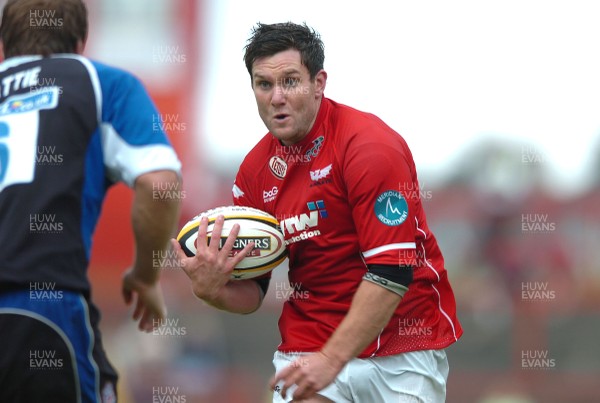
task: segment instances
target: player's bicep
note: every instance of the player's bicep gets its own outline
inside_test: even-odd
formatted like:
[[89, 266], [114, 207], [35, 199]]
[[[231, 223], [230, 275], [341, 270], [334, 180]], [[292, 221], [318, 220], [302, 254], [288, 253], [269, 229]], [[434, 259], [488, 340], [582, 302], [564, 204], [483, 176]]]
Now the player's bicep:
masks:
[[384, 144], [372, 142], [368, 144], [363, 144], [347, 157], [344, 171], [348, 196], [352, 209], [352, 213], [359, 240], [360, 248], [366, 263], [387, 264], [398, 264], [403, 251], [415, 249], [415, 222], [414, 218], [416, 207], [414, 201], [407, 198], [403, 188], [412, 186], [413, 180], [410, 162], [401, 147], [388, 146]]
[[100, 128], [103, 156], [109, 178], [114, 181], [122, 181], [132, 188], [136, 178], [141, 175], [152, 171], [165, 170], [175, 171], [180, 176], [181, 164], [164, 131], [164, 120], [157, 110], [141, 82], [131, 75], [116, 69], [100, 67], [98, 71], [102, 88], [102, 108]]

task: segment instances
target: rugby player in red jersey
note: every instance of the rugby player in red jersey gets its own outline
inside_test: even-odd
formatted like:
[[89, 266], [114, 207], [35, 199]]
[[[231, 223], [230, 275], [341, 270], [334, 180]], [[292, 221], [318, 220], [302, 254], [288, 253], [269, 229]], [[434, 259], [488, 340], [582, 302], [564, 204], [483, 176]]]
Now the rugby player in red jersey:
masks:
[[[246, 47], [245, 60], [260, 115], [269, 131], [249, 153], [241, 165], [233, 188], [234, 204], [255, 207], [279, 218], [289, 252], [289, 280], [296, 290], [284, 304], [279, 324], [282, 339], [274, 358], [276, 374], [270, 383], [275, 392], [272, 401], [335, 402], [398, 402], [409, 401], [440, 402], [445, 400], [448, 364], [444, 349], [460, 337], [463, 331], [456, 317], [455, 301], [436, 239], [429, 229], [421, 202], [415, 164], [405, 140], [376, 116], [353, 109], [324, 97], [327, 75], [323, 69], [324, 51], [319, 35], [306, 25], [284, 23], [256, 26]], [[185, 268], [197, 296], [217, 308], [237, 313], [249, 313], [258, 309], [268, 286], [270, 274], [257, 279], [231, 282], [228, 276], [242, 254], [229, 258], [228, 253], [238, 228], [231, 231], [229, 244], [219, 252], [217, 242], [206, 245], [206, 219], [199, 229], [199, 252], [195, 258], [186, 258]], [[223, 223], [222, 219], [216, 223], [214, 232], [218, 240]]]

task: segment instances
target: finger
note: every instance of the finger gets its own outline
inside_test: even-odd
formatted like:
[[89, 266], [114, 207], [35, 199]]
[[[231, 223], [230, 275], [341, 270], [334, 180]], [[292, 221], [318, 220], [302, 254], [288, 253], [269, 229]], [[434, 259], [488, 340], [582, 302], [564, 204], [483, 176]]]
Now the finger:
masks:
[[150, 310], [146, 310], [143, 315], [139, 323], [139, 329], [145, 332], [151, 332], [154, 328], [158, 328], [160, 323], [157, 319], [156, 321], [154, 317], [149, 311]]
[[141, 316], [143, 312], [143, 308], [144, 308], [143, 304], [138, 294], [137, 298], [136, 305], [132, 316], [134, 320], [138, 320]]
[[[233, 248], [236, 239], [239, 233], [240, 229], [240, 225], [238, 224], [234, 224], [230, 231], [224, 244], [222, 250], [229, 254]], [[215, 223], [215, 227], [216, 229], [216, 225]]]
[[159, 320], [163, 320], [166, 318], [168, 311], [168, 310], [165, 304], [163, 303], [162, 303], [156, 315]]
[[210, 239], [209, 248], [216, 252], [219, 250], [220, 242], [222, 231], [224, 224], [224, 215], [219, 215], [216, 219], [213, 228]]
[[[287, 398], [288, 390], [289, 389], [295, 386], [297, 387], [298, 383], [300, 383], [301, 375], [301, 373], [299, 376], [299, 371], [294, 371], [290, 376], [289, 375], [282, 386], [281, 393], [281, 395], [285, 398]], [[294, 391], [291, 392], [295, 392], [295, 389]]]
[[172, 249], [175, 253], [178, 260], [181, 261], [187, 258], [187, 257], [181, 246], [177, 240], [173, 238], [170, 240], [170, 244]]
[[244, 247], [241, 251], [234, 256], [232, 257], [231, 262], [232, 267], [236, 267], [254, 248], [254, 242], [250, 242], [249, 244]]
[[148, 313], [149, 312], [145, 311], [138, 322], [138, 329], [141, 331], [147, 332], [148, 322]]
[[303, 380], [302, 382], [296, 383], [297, 387], [294, 391], [292, 397], [294, 401], [298, 400], [299, 401], [303, 400], [308, 399], [314, 395], [317, 391], [313, 386]]
[[132, 291], [126, 287], [125, 283], [122, 288], [122, 294], [126, 305], [130, 305], [132, 301]]
[[275, 377], [275, 382], [271, 385], [273, 390], [278, 383], [281, 387], [280, 394], [284, 397], [286, 397], [287, 391], [295, 382], [297, 376], [296, 373], [297, 372], [295, 367], [290, 365], [281, 371]]
[[208, 243], [207, 238], [208, 218], [205, 216], [200, 219], [197, 236], [196, 243], [196, 245], [197, 255], [200, 250], [205, 250], [207, 247]]
[[271, 390], [275, 390], [275, 386], [282, 380], [287, 377], [289, 372], [293, 369], [288, 366], [284, 368], [275, 374], [270, 380], [269, 385], [271, 389]]
[[171, 239], [170, 244], [173, 251], [175, 252], [178, 266], [179, 267], [190, 277], [190, 273], [188, 267], [187, 262], [189, 258], [187, 256], [176, 239]]
[[221, 259], [225, 262], [230, 259], [226, 267], [230, 270], [233, 270], [237, 265], [246, 255], [251, 249], [248, 249], [249, 244], [244, 248], [236, 253], [232, 253], [234, 245], [240, 230], [239, 224], [234, 224], [230, 231], [225, 243], [221, 251]]

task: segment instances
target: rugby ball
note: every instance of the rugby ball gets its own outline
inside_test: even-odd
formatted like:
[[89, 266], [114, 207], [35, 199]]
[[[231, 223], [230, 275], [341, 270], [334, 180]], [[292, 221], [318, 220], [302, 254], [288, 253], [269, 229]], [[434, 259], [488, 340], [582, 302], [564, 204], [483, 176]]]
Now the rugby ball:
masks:
[[179, 232], [177, 239], [187, 257], [196, 256], [196, 241], [201, 217], [208, 217], [207, 237], [209, 243], [216, 219], [220, 215], [224, 215], [224, 221], [219, 248], [223, 246], [230, 231], [236, 223], [241, 226], [231, 254], [234, 255], [244, 248], [249, 242], [253, 241], [255, 245], [253, 250], [235, 267], [231, 276], [231, 280], [242, 280], [257, 277], [272, 270], [284, 261], [287, 256], [287, 251], [285, 246], [284, 237], [280, 229], [278, 220], [270, 214], [257, 209], [241, 206], [224, 206], [205, 211], [190, 220]]

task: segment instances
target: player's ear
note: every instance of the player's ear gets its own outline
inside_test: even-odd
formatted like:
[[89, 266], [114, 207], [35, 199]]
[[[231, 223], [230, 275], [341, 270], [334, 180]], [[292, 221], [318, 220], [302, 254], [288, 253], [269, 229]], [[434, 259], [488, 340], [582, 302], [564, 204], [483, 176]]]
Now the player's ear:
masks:
[[85, 48], [86, 42], [87, 37], [86, 39], [77, 41], [76, 46], [75, 53], [82, 56]]
[[325, 70], [320, 70], [316, 75], [314, 79], [315, 85], [315, 97], [317, 98], [321, 98], [324, 92], [326, 86], [327, 74]]
[[4, 61], [5, 59], [4, 54], [4, 50], [3, 43], [4, 42], [0, 41], [0, 62]]

